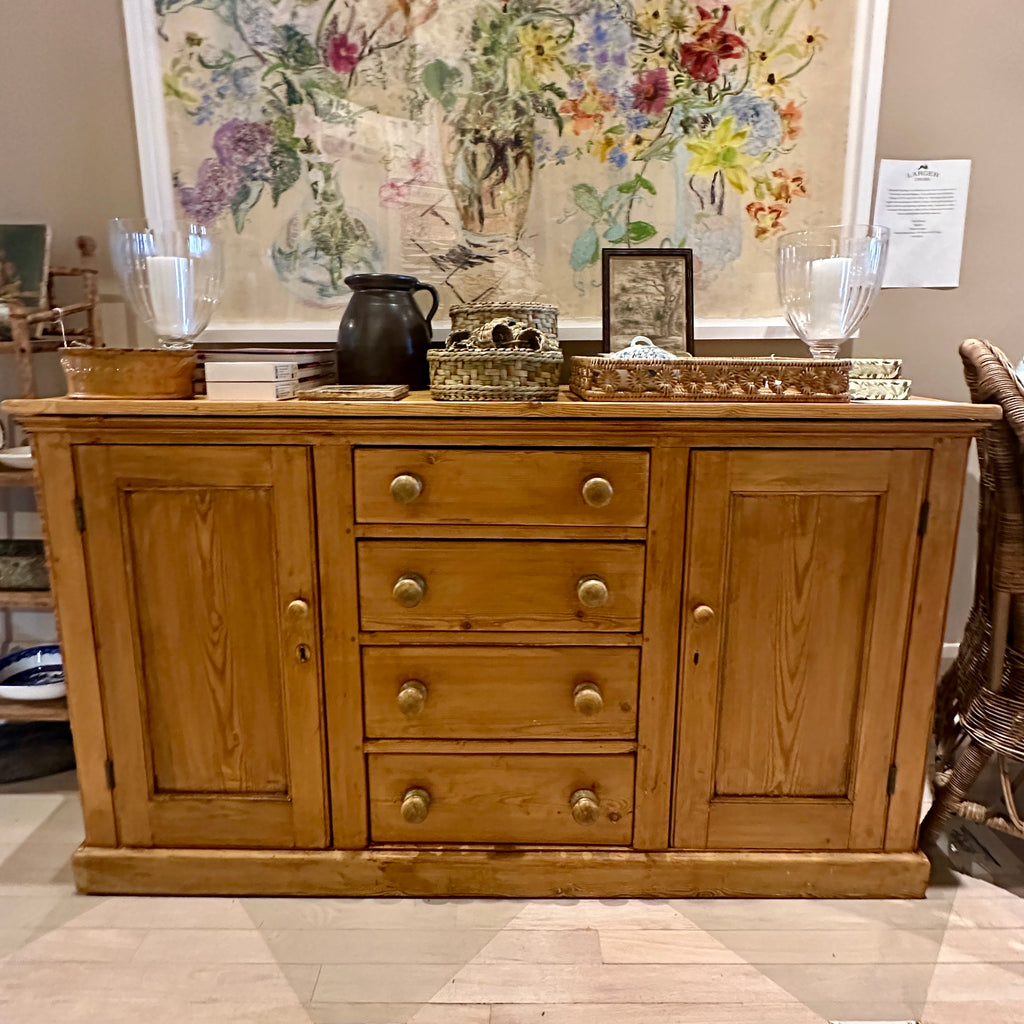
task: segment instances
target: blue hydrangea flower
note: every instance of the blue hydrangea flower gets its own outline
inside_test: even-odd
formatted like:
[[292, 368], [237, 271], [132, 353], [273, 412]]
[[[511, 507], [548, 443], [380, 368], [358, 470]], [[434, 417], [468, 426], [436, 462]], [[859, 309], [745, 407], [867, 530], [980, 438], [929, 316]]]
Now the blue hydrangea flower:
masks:
[[755, 94], [745, 93], [728, 97], [723, 107], [723, 117], [733, 115], [738, 126], [749, 128], [749, 133], [745, 143], [742, 147], [742, 152], [755, 156], [778, 147], [781, 143], [783, 128], [777, 107], [774, 103]]

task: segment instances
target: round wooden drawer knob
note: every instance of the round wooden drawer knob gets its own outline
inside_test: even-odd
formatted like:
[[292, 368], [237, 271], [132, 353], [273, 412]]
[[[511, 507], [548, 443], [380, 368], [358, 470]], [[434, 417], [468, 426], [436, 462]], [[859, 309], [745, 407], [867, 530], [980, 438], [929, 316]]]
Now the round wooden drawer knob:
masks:
[[397, 703], [402, 713], [408, 717], [415, 717], [423, 711], [427, 698], [427, 688], [423, 683], [417, 680], [408, 680], [403, 683], [397, 695]]
[[600, 712], [603, 708], [603, 699], [600, 689], [594, 682], [582, 682], [577, 684], [574, 690], [573, 700], [575, 709], [580, 713], [586, 716], [591, 716]]
[[390, 485], [390, 491], [393, 498], [397, 503], [408, 504], [416, 500], [422, 492], [423, 487], [422, 480], [413, 474], [400, 474], [393, 479]]
[[582, 486], [582, 496], [587, 505], [596, 508], [607, 506], [613, 498], [613, 487], [607, 479], [599, 476], [595, 476], [587, 479]]
[[411, 788], [404, 793], [401, 808], [402, 817], [405, 821], [414, 824], [424, 821], [428, 814], [431, 803], [431, 798], [429, 792], [421, 788]]
[[704, 624], [713, 620], [715, 616], [715, 612], [713, 608], [704, 604], [700, 604], [695, 607], [692, 612], [692, 616], [695, 623], [700, 624]]
[[591, 608], [602, 606], [607, 602], [609, 595], [607, 584], [600, 576], [588, 576], [580, 579], [577, 584], [577, 593], [579, 601], [584, 607]]
[[416, 607], [423, 600], [426, 590], [425, 581], [419, 576], [415, 574], [405, 574], [394, 584], [393, 595], [396, 601], [402, 606], [408, 608]]
[[600, 808], [597, 796], [592, 790], [586, 789], [574, 791], [570, 798], [570, 807], [572, 815], [575, 821], [582, 825], [592, 824], [598, 819]]

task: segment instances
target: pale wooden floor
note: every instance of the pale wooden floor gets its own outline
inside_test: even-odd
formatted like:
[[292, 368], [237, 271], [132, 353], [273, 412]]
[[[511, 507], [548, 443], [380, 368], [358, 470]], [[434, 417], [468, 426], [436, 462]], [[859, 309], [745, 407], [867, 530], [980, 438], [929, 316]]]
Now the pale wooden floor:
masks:
[[921, 1021], [931, 1024], [1020, 1024], [1024, 1019], [1024, 899], [1024, 879], [1019, 850], [990, 833], [957, 831], [952, 859], [971, 875], [940, 869], [924, 901], [553, 901], [103, 898], [74, 894], [67, 859], [82, 834], [73, 776], [57, 776], [37, 783], [0, 787], [0, 1020], [6, 1024], [234, 1024], [648, 1024], [818, 1024], [826, 1020]]

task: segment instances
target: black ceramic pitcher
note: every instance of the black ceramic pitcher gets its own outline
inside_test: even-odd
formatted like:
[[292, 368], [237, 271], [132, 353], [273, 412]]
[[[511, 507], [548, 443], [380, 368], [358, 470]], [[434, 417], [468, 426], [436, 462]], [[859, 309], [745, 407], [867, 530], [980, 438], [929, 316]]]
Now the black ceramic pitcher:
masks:
[[[348, 276], [344, 281], [353, 293], [341, 320], [338, 333], [339, 384], [407, 384], [412, 390], [429, 388], [427, 349], [432, 336], [431, 319], [438, 308], [439, 297], [435, 288], [411, 276], [367, 273]], [[425, 317], [414, 299], [414, 293], [421, 290], [429, 291], [433, 299], [430, 310]]]

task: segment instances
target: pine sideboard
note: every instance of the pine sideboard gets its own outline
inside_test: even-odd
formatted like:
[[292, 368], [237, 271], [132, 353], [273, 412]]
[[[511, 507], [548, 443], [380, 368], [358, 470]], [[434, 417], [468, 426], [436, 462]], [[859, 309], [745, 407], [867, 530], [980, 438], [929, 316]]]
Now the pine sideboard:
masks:
[[85, 821], [85, 840], [72, 861], [79, 890], [98, 893], [295, 894], [455, 896], [922, 896], [929, 873], [916, 836], [968, 445], [998, 408], [924, 400], [849, 404], [665, 403], [437, 403], [417, 393], [398, 403], [22, 400], [7, 403], [30, 433], [38, 465]]

